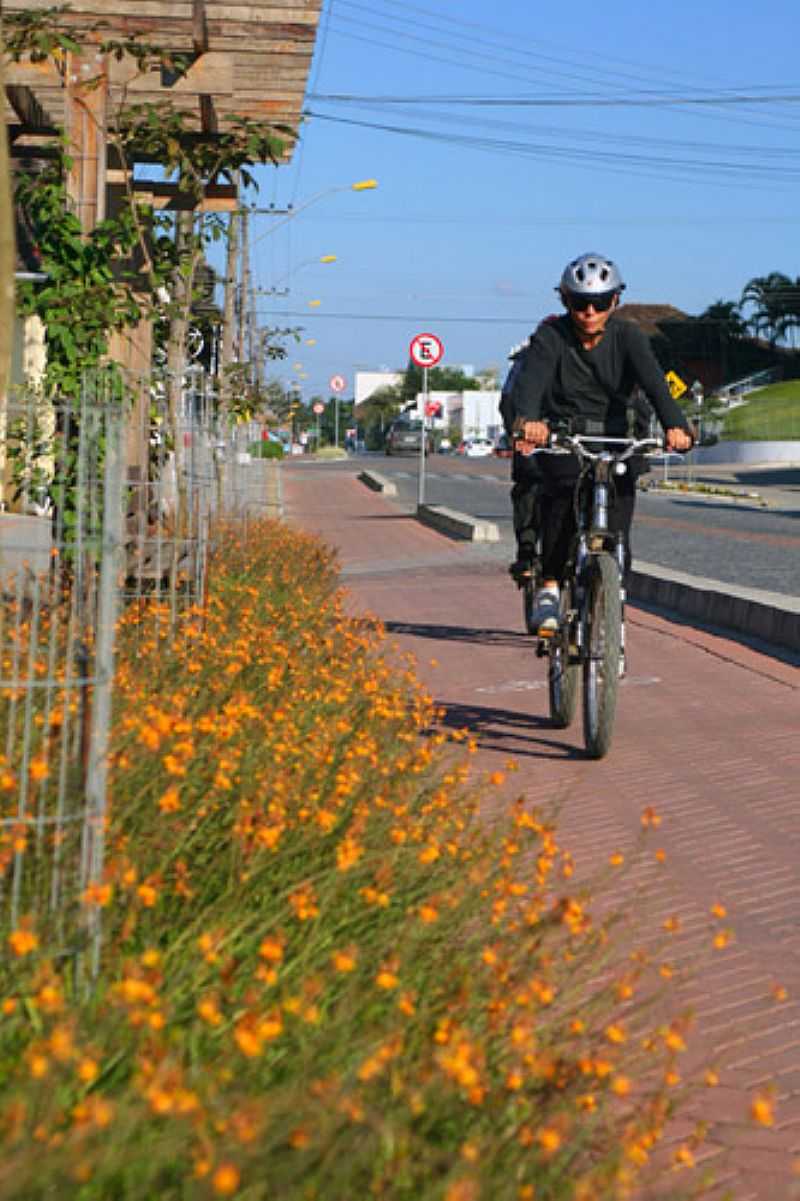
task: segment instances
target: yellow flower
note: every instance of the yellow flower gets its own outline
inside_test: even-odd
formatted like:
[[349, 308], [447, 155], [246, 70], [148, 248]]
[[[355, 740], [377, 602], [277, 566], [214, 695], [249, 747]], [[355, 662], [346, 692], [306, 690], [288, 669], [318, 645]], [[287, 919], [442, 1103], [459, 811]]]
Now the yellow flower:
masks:
[[439, 914], [437, 909], [432, 904], [422, 904], [419, 909], [419, 915], [421, 920], [427, 924], [433, 924], [438, 920]]
[[610, 1042], [618, 1044], [625, 1043], [627, 1036], [623, 1027], [618, 1024], [610, 1024], [605, 1031], [606, 1037]]
[[620, 867], [624, 862], [624, 855], [618, 851], [609, 856], [609, 864], [613, 867]]
[[711, 908], [710, 912], [715, 917], [719, 919], [724, 919], [727, 914], [725, 906], [719, 903], [715, 903]]
[[719, 1076], [717, 1072], [712, 1069], [707, 1069], [704, 1075], [704, 1081], [707, 1087], [716, 1087], [719, 1083]]
[[631, 1082], [629, 1078], [623, 1075], [618, 1075], [613, 1077], [610, 1086], [613, 1092], [619, 1096], [627, 1096], [631, 1089]]
[[395, 973], [387, 969], [383, 969], [376, 975], [375, 982], [378, 988], [389, 991], [395, 989], [399, 983], [399, 979]]

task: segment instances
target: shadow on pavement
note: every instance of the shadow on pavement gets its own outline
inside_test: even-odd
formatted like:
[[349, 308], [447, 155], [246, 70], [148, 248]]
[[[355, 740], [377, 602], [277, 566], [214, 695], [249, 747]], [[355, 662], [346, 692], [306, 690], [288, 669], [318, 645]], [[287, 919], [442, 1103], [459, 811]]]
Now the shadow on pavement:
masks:
[[469, 627], [423, 623], [412, 623], [393, 621], [388, 621], [383, 624], [387, 633], [400, 634], [445, 641], [454, 641], [498, 647], [519, 646], [526, 643], [530, 644], [530, 637], [520, 632], [493, 628]]
[[543, 715], [532, 715], [513, 710], [449, 702], [439, 697], [435, 703], [446, 711], [439, 725], [449, 729], [467, 729], [474, 735], [482, 750], [492, 750], [511, 755], [516, 758], [527, 757], [539, 759], [566, 760], [585, 759], [583, 748], [565, 745], [553, 738], [544, 736], [544, 732], [554, 730], [551, 721]]

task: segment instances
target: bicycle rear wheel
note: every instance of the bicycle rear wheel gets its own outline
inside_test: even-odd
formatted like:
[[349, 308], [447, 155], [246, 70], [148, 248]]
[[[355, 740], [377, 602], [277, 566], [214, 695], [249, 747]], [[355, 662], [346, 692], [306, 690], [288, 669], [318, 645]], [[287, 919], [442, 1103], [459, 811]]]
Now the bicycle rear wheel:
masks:
[[538, 629], [532, 619], [534, 607], [536, 589], [534, 576], [531, 576], [523, 581], [521, 590], [523, 607], [523, 616], [526, 630], [528, 634], [535, 635]]
[[567, 728], [574, 719], [577, 703], [579, 676], [579, 664], [570, 662], [569, 642], [570, 634], [566, 619], [567, 612], [570, 607], [570, 589], [565, 585], [561, 591], [561, 609], [558, 633], [550, 640], [549, 649], [548, 676], [549, 708], [551, 721], [558, 728]]
[[586, 595], [586, 617], [585, 658], [583, 670], [583, 727], [585, 748], [591, 758], [601, 758], [607, 753], [612, 738], [618, 688], [621, 639], [621, 609], [619, 571], [613, 558], [604, 551], [595, 557], [589, 568]]

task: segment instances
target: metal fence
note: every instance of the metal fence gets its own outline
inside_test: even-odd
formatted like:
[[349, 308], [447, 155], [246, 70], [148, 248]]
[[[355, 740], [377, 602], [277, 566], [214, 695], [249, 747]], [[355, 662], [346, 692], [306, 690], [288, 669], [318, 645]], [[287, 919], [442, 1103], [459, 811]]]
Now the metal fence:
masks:
[[102, 883], [107, 787], [107, 756], [111, 726], [116, 621], [124, 606], [140, 605], [167, 634], [180, 634], [179, 613], [205, 599], [210, 540], [216, 516], [247, 519], [255, 508], [264, 511], [266, 467], [250, 454], [258, 430], [245, 427], [221, 428], [210, 392], [195, 385], [185, 389], [177, 420], [170, 421], [157, 388], [150, 389], [145, 414], [146, 465], [132, 479], [123, 453], [130, 430], [130, 407], [120, 392], [118, 377], [99, 375], [86, 380], [79, 400], [54, 405], [34, 395], [10, 401], [0, 420], [1, 469], [5, 510], [0, 519], [0, 935], [32, 924], [58, 953], [96, 968], [101, 946], [100, 906], [91, 902]]
[[2, 741], [2, 815], [0, 819], [0, 893], [3, 923], [14, 929], [34, 920], [67, 950], [97, 941], [92, 908], [81, 911], [80, 898], [101, 873], [106, 799], [106, 766], [113, 673], [113, 643], [122, 537], [121, 519], [124, 478], [121, 445], [124, 411], [117, 387], [100, 377], [87, 383], [80, 398], [72, 404], [50, 404], [33, 395], [10, 403], [5, 412], [3, 489], [7, 507], [17, 512], [3, 514], [0, 552], [0, 737]]

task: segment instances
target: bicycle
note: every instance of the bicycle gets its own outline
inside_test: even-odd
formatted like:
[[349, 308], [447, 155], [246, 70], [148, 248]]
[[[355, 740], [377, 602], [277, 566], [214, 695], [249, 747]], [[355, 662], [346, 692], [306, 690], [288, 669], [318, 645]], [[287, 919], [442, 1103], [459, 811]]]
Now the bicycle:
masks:
[[619, 680], [625, 669], [624, 604], [625, 545], [622, 535], [611, 532], [608, 523], [609, 495], [614, 475], [625, 473], [627, 460], [636, 454], [657, 452], [663, 446], [659, 439], [610, 438], [605, 436], [552, 434], [549, 446], [531, 453], [575, 454], [582, 467], [575, 489], [576, 528], [560, 593], [560, 615], [557, 628], [550, 636], [539, 635], [531, 616], [536, 585], [532, 579], [523, 588], [524, 615], [527, 632], [538, 635], [537, 656], [548, 657], [548, 695], [551, 721], [559, 728], [567, 728], [574, 719], [581, 673], [583, 678], [583, 730], [585, 749], [591, 758], [602, 758], [608, 751], [612, 738]]

